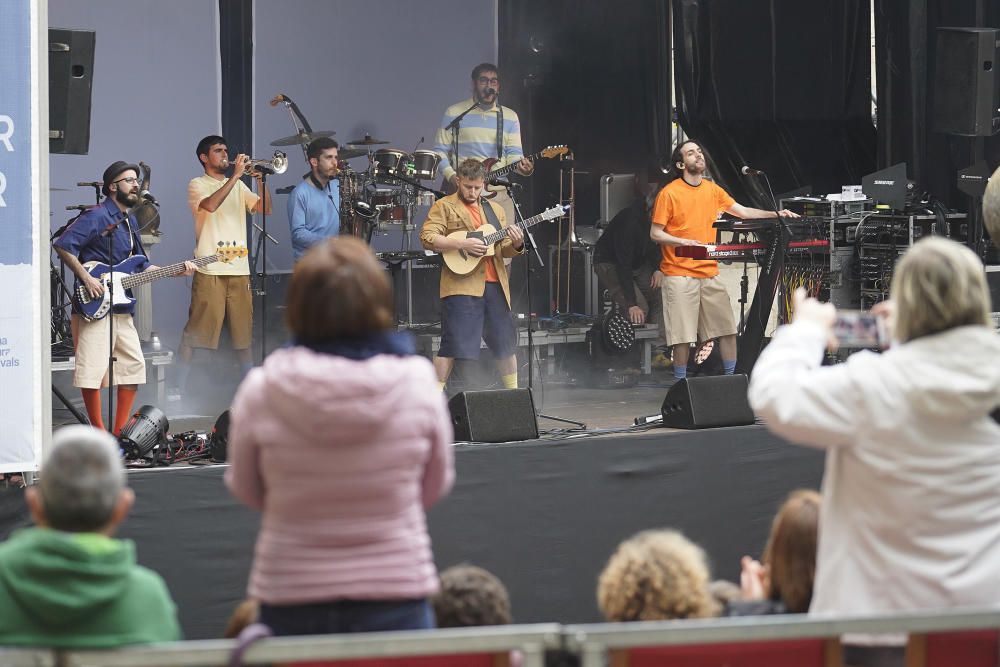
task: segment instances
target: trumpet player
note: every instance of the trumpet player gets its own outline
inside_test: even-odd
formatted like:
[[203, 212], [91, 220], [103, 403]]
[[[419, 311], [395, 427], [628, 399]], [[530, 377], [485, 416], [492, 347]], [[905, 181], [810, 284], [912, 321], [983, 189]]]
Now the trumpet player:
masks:
[[[247, 246], [246, 213], [271, 212], [271, 199], [258, 172], [253, 172], [260, 195], [256, 194], [240, 180], [252, 160], [242, 152], [230, 163], [227, 144], [223, 136], [209, 135], [198, 143], [196, 153], [204, 174], [189, 181], [188, 201], [193, 215], [196, 241], [195, 258], [215, 254], [220, 243]], [[244, 375], [252, 366], [252, 299], [249, 264], [245, 255], [228, 262], [215, 262], [198, 269], [193, 280], [189, 314], [178, 353], [177, 394], [185, 393], [194, 348], [217, 349], [222, 327], [226, 323]], [[231, 165], [233, 169], [232, 176], [225, 176]]]

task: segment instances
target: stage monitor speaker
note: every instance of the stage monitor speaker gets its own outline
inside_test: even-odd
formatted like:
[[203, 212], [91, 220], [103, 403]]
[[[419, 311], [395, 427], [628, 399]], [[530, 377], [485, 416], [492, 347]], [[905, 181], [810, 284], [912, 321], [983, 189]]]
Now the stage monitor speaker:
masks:
[[992, 136], [999, 128], [993, 124], [997, 121], [1000, 89], [998, 85], [997, 41], [1000, 30], [987, 28], [946, 28], [937, 28], [936, 51], [931, 126], [934, 131], [963, 136]]
[[538, 439], [538, 429], [532, 395], [529, 389], [467, 391], [457, 394], [448, 402], [456, 441], [485, 442], [502, 442]]
[[50, 153], [87, 154], [89, 149], [93, 67], [94, 61], [95, 31], [56, 29], [50, 28], [48, 32], [49, 44], [49, 103]]
[[748, 381], [744, 374], [686, 378], [680, 380], [668, 390], [662, 405], [662, 425], [666, 427], [690, 429], [745, 425], [754, 424], [755, 418], [747, 399]]

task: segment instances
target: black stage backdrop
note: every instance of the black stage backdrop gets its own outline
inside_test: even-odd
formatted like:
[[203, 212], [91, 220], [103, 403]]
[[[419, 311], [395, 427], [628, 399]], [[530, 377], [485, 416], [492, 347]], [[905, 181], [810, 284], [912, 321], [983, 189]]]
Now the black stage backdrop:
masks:
[[859, 184], [863, 175], [875, 170], [875, 131], [872, 123], [868, 73], [870, 68], [869, 0], [848, 0], [832, 3], [825, 0], [724, 2], [707, 0], [673, 0], [673, 29], [678, 118], [686, 134], [702, 142], [714, 159], [715, 177], [739, 201], [769, 209], [769, 198], [754, 180], [738, 176], [744, 164], [768, 173], [775, 195], [808, 186], [817, 194], [839, 192], [843, 184]]
[[[970, 210], [970, 200], [956, 188], [956, 172], [973, 164], [973, 138], [944, 135], [933, 130], [931, 111], [935, 93], [936, 31], [937, 27], [985, 27], [1000, 28], [1000, 4], [992, 0], [914, 0], [907, 2], [876, 0], [875, 4], [878, 116], [878, 164], [880, 168], [901, 162], [907, 162], [909, 178], [915, 180], [920, 191], [930, 193], [954, 209], [966, 212]], [[1000, 164], [1000, 134], [983, 140], [985, 160], [991, 172]]]
[[[469, 561], [496, 573], [509, 588], [516, 622], [592, 622], [600, 620], [595, 595], [597, 577], [616, 545], [640, 529], [676, 527], [706, 550], [715, 575], [738, 582], [740, 556], [761, 554], [775, 511], [789, 491], [799, 487], [818, 488], [823, 470], [823, 452], [786, 444], [759, 425], [688, 432], [654, 430], [647, 433], [492, 445], [457, 445], [455, 451], [457, 481], [452, 493], [429, 513], [429, 526], [438, 568]], [[218, 638], [231, 611], [243, 596], [259, 523], [257, 514], [239, 505], [223, 486], [224, 465], [205, 468], [178, 466], [171, 468], [130, 472], [129, 483], [136, 493], [135, 507], [119, 534], [136, 542], [139, 562], [162, 574], [178, 606], [186, 638]], [[0, 539], [29, 522], [20, 492], [0, 490]]]
[[[568, 144], [576, 155], [578, 223], [592, 224], [598, 217], [598, 184], [601, 174], [655, 168], [661, 156], [670, 154], [670, 112], [668, 13], [667, 0], [624, 0], [617, 2], [580, 2], [576, 0], [508, 0], [499, 4], [498, 30], [503, 102], [519, 112], [526, 153], [553, 144]], [[528, 183], [534, 189], [536, 208], [557, 200], [557, 173], [552, 166], [540, 162], [538, 173]]]

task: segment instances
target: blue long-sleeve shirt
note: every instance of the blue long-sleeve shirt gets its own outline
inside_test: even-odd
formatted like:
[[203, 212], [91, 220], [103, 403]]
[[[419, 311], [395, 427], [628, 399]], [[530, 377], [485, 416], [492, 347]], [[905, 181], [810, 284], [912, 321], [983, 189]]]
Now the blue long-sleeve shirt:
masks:
[[293, 258], [296, 262], [311, 246], [326, 238], [338, 235], [340, 230], [340, 197], [339, 180], [332, 179], [324, 190], [319, 190], [308, 177], [296, 186], [290, 195], [287, 204], [293, 254]]
[[[136, 230], [137, 224], [134, 216], [125, 216], [109, 196], [102, 203], [87, 210], [63, 232], [55, 242], [55, 246], [77, 257], [81, 264], [93, 261], [99, 261], [113, 266], [127, 259], [133, 255], [146, 255]], [[112, 233], [112, 255], [108, 254], [108, 237], [101, 235], [109, 226], [121, 221]], [[134, 306], [116, 305], [114, 311], [120, 313], [133, 313]], [[137, 271], [143, 271], [149, 264], [148, 260], [137, 266]]]

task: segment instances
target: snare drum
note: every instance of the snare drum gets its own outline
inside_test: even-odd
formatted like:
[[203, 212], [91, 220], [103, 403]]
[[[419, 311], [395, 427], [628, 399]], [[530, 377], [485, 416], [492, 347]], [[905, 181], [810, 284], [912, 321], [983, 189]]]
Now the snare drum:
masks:
[[403, 173], [404, 166], [408, 159], [408, 155], [402, 151], [395, 149], [378, 149], [373, 155], [375, 178], [377, 182], [396, 182], [395, 175]]
[[373, 209], [377, 211], [377, 216], [376, 218], [378, 222], [402, 222], [405, 218], [405, 208], [401, 203], [401, 195], [400, 191], [391, 189], [376, 189], [369, 192], [368, 202]]
[[429, 150], [417, 150], [409, 156], [409, 161], [412, 163], [414, 171], [413, 178], [424, 180], [432, 180], [436, 177], [436, 173], [441, 157], [436, 152]]

